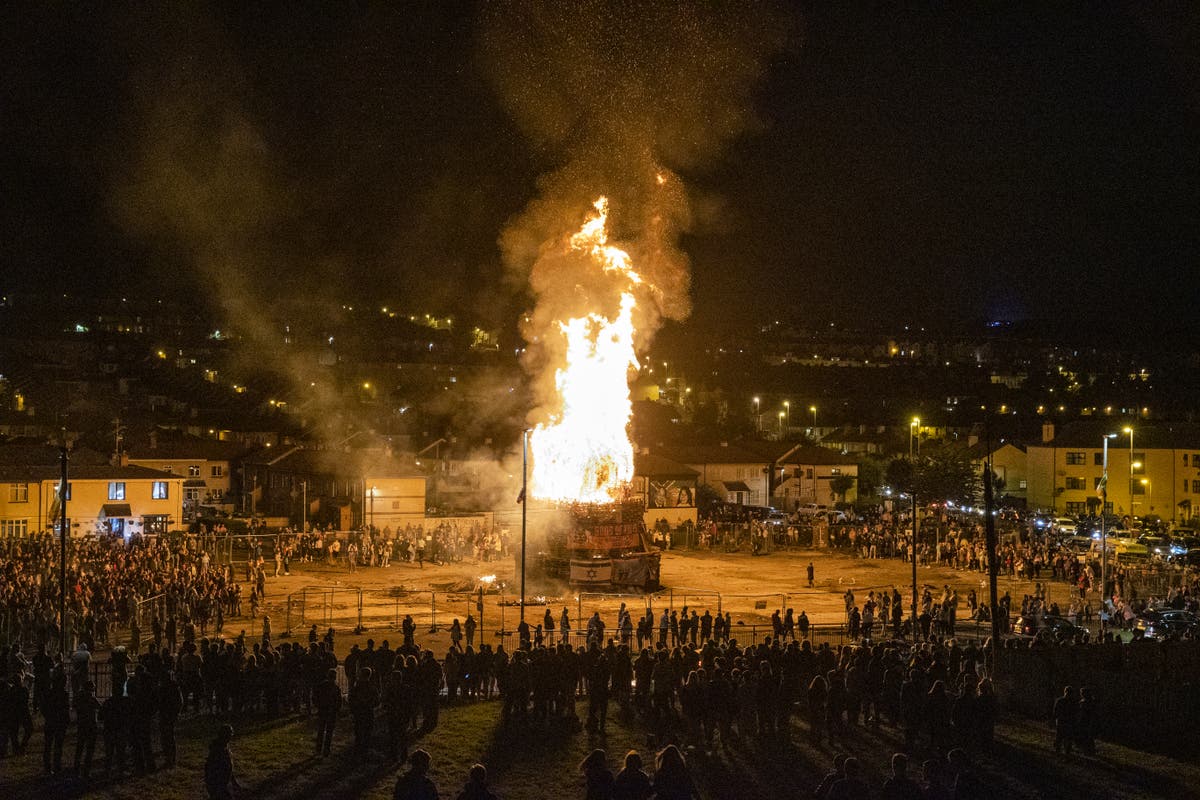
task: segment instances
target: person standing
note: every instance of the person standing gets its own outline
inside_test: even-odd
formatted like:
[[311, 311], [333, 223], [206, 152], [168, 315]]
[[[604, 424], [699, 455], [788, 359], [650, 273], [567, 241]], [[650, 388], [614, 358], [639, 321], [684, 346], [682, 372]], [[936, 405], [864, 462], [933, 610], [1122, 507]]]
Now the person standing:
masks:
[[470, 769], [467, 783], [461, 792], [457, 795], [456, 800], [497, 800], [496, 796], [487, 787], [487, 769], [481, 764], [475, 764]]
[[74, 703], [76, 712], [77, 726], [74, 761], [74, 770], [85, 783], [89, 778], [93, 759], [98, 729], [98, 715], [101, 706], [95, 695], [95, 684], [88, 680], [80, 693], [76, 695]]
[[204, 781], [210, 800], [232, 800], [235, 790], [242, 788], [236, 779], [229, 744], [233, 737], [233, 727], [227, 724], [222, 726], [217, 735], [211, 743], [204, 770]]
[[379, 688], [373, 677], [373, 669], [368, 667], [362, 670], [358, 679], [350, 690], [349, 703], [354, 722], [355, 744], [355, 751], [363, 755], [369, 750], [374, 730], [375, 711], [379, 701]]
[[342, 696], [341, 691], [336, 682], [336, 669], [329, 669], [326, 674], [326, 678], [314, 687], [314, 699], [317, 710], [318, 724], [318, 731], [316, 741], [316, 756], [329, 756], [337, 717], [342, 703]]
[[1055, 702], [1053, 708], [1053, 718], [1055, 726], [1054, 752], [1072, 754], [1076, 735], [1076, 725], [1078, 718], [1079, 704], [1073, 687], [1069, 685], [1064, 687], [1063, 693]]
[[477, 622], [472, 614], [468, 613], [464, 625], [464, 629], [466, 640], [466, 646], [469, 648], [474, 646], [474, 639], [477, 626]]
[[815, 574], [814, 563], [810, 561], [807, 566], [806, 570], [807, 574], [807, 580], [808, 588], [814, 588], [814, 576]]
[[44, 735], [43, 758], [44, 769], [48, 773], [57, 773], [61, 770], [62, 754], [66, 732], [70, 719], [70, 702], [66, 686], [66, 674], [59, 669], [53, 673], [50, 688], [46, 695], [42, 709], [44, 720]]
[[183, 707], [184, 700], [180, 685], [173, 671], [167, 670], [163, 674], [158, 693], [159, 723], [160, 743], [166, 767], [175, 767], [177, 752], [175, 732], [176, 723]]

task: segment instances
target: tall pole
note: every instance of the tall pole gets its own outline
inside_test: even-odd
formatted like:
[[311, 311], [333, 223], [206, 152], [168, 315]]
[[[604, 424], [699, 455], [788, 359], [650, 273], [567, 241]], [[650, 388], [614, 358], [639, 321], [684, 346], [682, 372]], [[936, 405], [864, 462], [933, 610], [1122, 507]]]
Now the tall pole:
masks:
[[1134, 517], [1134, 431], [1131, 425], [1128, 429], [1129, 437], [1129, 500], [1130, 504], [1129, 509], [1131, 524]]
[[1100, 525], [1102, 549], [1100, 629], [1101, 639], [1103, 640], [1106, 632], [1107, 602], [1107, 552], [1106, 529], [1107, 489], [1108, 435], [1103, 438], [1103, 473], [1101, 481], [1101, 496]]
[[60, 650], [64, 663], [68, 655], [67, 648], [68, 637], [67, 626], [66, 595], [67, 590], [66, 579], [66, 559], [68, 530], [66, 501], [68, 494], [68, 451], [64, 430], [63, 441], [60, 451], [61, 471], [59, 494], [60, 516], [59, 520], [60, 532]]
[[520, 621], [525, 622], [526, 590], [526, 546], [527, 534], [528, 476], [528, 430], [524, 430], [522, 436], [522, 466], [521, 541], [521, 564], [520, 589], [521, 593], [520, 606]]
[[918, 609], [917, 546], [918, 526], [916, 489], [911, 494], [913, 519], [912, 524], [913, 537], [912, 546], [912, 620], [914, 643], [918, 638]]
[[989, 437], [988, 445], [989, 451], [984, 468], [985, 540], [988, 554], [989, 600], [991, 611], [992, 648], [991, 657], [991, 670], [994, 677], [996, 662], [996, 650], [1000, 646], [1002, 631], [998, 603], [998, 569], [997, 556], [998, 544], [995, 520], [993, 513], [994, 499], [993, 472]]
[[307, 497], [307, 479], [302, 479], [302, 517], [301, 532], [305, 531], [307, 527], [307, 514], [308, 510]]

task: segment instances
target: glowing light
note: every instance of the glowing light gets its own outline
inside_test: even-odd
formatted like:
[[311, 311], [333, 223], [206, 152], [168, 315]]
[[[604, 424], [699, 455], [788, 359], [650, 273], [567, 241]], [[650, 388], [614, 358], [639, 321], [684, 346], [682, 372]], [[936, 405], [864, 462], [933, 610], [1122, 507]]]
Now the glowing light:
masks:
[[616, 308], [556, 322], [559, 334], [565, 339], [565, 361], [555, 372], [555, 384], [562, 409], [532, 430], [529, 441], [532, 460], [531, 495], [541, 499], [596, 503], [612, 502], [633, 478], [633, 447], [627, 432], [633, 409], [629, 386], [630, 372], [640, 369], [634, 345], [634, 291], [644, 280], [634, 271], [629, 253], [608, 244], [607, 224], [608, 202], [603, 196], [594, 203], [595, 211], [568, 241], [568, 250], [587, 255], [595, 266], [616, 280]]

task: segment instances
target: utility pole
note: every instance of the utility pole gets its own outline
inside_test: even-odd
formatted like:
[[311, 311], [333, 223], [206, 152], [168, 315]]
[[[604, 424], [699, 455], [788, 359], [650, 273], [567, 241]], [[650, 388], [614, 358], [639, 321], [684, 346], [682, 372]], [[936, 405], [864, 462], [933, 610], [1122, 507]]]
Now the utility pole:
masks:
[[917, 639], [919, 629], [918, 624], [918, 588], [917, 565], [917, 549], [918, 527], [917, 502], [915, 487], [911, 494], [913, 519], [912, 524], [912, 614], [913, 635], [914, 643]]
[[521, 594], [520, 603], [520, 621], [525, 622], [526, 590], [526, 552], [527, 530], [528, 480], [528, 430], [524, 430], [522, 436], [522, 451], [523, 463], [522, 467], [521, 516], [521, 541], [520, 590]]
[[991, 671], [994, 677], [996, 666], [996, 651], [1000, 645], [1002, 632], [998, 601], [998, 566], [997, 561], [998, 539], [993, 511], [994, 501], [993, 470], [990, 449], [990, 435], [988, 441], [989, 452], [985, 461], [984, 471], [985, 538], [988, 556], [989, 600], [991, 611]]
[[68, 627], [66, 601], [67, 586], [66, 577], [66, 562], [68, 527], [67, 521], [68, 471], [68, 451], [65, 428], [63, 429], [60, 453], [61, 471], [59, 491], [60, 564], [60, 650], [64, 664], [69, 654], [67, 653]]

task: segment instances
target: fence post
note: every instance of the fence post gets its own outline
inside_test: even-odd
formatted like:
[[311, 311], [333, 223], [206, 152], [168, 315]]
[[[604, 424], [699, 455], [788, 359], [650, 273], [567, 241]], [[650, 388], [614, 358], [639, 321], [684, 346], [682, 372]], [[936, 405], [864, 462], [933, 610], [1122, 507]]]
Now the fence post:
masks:
[[358, 596], [358, 619], [357, 628], [360, 633], [363, 629], [363, 601], [362, 590], [361, 588], [357, 590]]
[[430, 633], [436, 633], [438, 629], [436, 622], [436, 592], [431, 591], [431, 626], [429, 630]]

